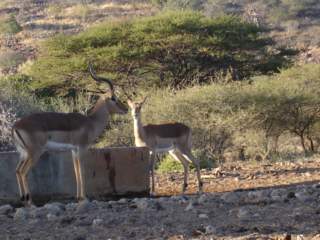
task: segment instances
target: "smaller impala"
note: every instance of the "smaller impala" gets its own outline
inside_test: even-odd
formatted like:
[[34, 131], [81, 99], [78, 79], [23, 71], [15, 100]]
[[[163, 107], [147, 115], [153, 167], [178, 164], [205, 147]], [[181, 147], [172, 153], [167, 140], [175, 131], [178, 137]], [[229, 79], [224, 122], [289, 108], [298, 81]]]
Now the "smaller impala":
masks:
[[108, 123], [111, 114], [126, 114], [128, 111], [127, 107], [119, 101], [114, 92], [114, 88], [112, 82], [108, 79], [96, 76], [91, 65], [89, 66], [91, 77], [95, 80], [101, 82], [105, 82], [109, 85], [109, 90], [102, 94], [87, 116], [79, 113], [68, 113], [46, 112], [32, 114], [21, 119], [14, 123], [12, 130], [12, 136], [15, 144], [20, 155], [20, 161], [16, 169], [16, 175], [21, 198], [22, 201], [29, 205], [32, 203], [31, 196], [27, 180], [27, 175], [30, 170], [37, 162], [44, 151], [51, 149], [70, 149], [72, 152], [73, 162], [77, 186], [77, 198], [82, 199], [86, 198], [84, 171], [85, 171], [81, 155], [96, 138], [102, 134]]
[[184, 168], [184, 181], [182, 191], [185, 192], [188, 185], [189, 162], [195, 164], [198, 181], [198, 192], [202, 193], [202, 183], [200, 175], [200, 168], [198, 160], [194, 158], [191, 152], [192, 139], [191, 130], [189, 127], [181, 123], [153, 124], [145, 125], [143, 126], [141, 119], [141, 109], [146, 99], [145, 97], [144, 100], [140, 102], [133, 102], [132, 100], [128, 100], [128, 104], [131, 109], [131, 111], [134, 123], [134, 129], [135, 145], [139, 147], [147, 146], [150, 151], [150, 167], [152, 183], [151, 190], [153, 195], [155, 190], [154, 177], [154, 171], [156, 154], [168, 152], [175, 160], [181, 161]]

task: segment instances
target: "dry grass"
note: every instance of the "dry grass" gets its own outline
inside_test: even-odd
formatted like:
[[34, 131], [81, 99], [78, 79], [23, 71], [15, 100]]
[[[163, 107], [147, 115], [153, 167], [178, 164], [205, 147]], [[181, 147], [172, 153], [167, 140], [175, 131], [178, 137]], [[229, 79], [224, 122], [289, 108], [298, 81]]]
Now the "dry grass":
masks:
[[[307, 182], [320, 181], [320, 177], [319, 173], [320, 167], [320, 160], [319, 156], [315, 156], [308, 159], [301, 158], [299, 161], [294, 162], [290, 161], [286, 161], [274, 163], [266, 162], [237, 162], [225, 164], [218, 168], [211, 170], [202, 170], [201, 174], [204, 184], [204, 192], [225, 192], [243, 189], [248, 189], [270, 187], [295, 184]], [[156, 195], [172, 195], [181, 194], [183, 179], [183, 173], [179, 172], [173, 172], [175, 173], [161, 174], [156, 174]], [[197, 181], [195, 173], [190, 173], [188, 194], [195, 194], [197, 191]]]

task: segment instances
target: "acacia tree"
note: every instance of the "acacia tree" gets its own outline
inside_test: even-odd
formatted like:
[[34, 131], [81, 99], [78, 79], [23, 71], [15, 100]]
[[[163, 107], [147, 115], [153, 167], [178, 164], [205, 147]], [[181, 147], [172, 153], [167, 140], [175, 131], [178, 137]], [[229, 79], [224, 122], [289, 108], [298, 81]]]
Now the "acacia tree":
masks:
[[174, 89], [180, 89], [190, 85], [214, 81], [217, 73], [227, 73], [232, 69], [234, 79], [238, 80], [248, 76], [265, 71], [276, 70], [283, 62], [279, 61], [270, 68], [269, 59], [274, 62], [274, 57], [266, 54], [265, 47], [272, 43], [269, 39], [263, 38], [259, 35], [261, 30], [256, 26], [246, 23], [235, 17], [227, 16], [214, 19], [208, 18], [199, 13], [190, 11], [182, 12], [167, 12], [151, 17], [122, 22], [110, 23], [105, 23], [74, 36], [60, 36], [47, 42], [43, 48], [40, 57], [33, 66], [30, 73], [34, 80], [34, 88], [47, 91], [50, 95], [58, 90], [68, 92], [75, 85], [87, 84], [85, 72], [87, 72], [87, 62], [92, 59], [98, 72], [104, 72], [116, 80], [130, 79], [135, 83], [148, 87], [168, 86]]

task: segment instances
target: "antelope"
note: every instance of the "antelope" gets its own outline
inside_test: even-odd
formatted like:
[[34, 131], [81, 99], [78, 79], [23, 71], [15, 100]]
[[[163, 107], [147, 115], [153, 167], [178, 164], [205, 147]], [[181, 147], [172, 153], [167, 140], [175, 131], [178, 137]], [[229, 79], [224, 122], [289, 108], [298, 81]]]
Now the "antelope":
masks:
[[96, 82], [106, 82], [109, 88], [101, 94], [99, 98], [87, 115], [76, 113], [44, 112], [31, 114], [15, 122], [12, 129], [12, 133], [13, 141], [20, 155], [20, 160], [16, 169], [16, 174], [21, 200], [26, 205], [32, 205], [32, 199], [27, 180], [27, 174], [38, 161], [42, 153], [47, 150], [71, 150], [76, 181], [77, 194], [76, 197], [79, 201], [86, 198], [85, 184], [83, 161], [80, 156], [98, 136], [102, 134], [108, 123], [111, 114], [126, 114], [129, 110], [115, 95], [113, 83], [108, 78], [97, 77], [90, 63], [89, 68], [90, 75]]
[[193, 155], [191, 151], [192, 144], [191, 142], [192, 138], [191, 129], [187, 126], [181, 123], [170, 123], [154, 125], [154, 124], [143, 125], [141, 119], [141, 110], [143, 105], [146, 100], [146, 96], [141, 102], [133, 102], [130, 98], [127, 102], [130, 108], [133, 119], [135, 144], [138, 147], [148, 147], [150, 152], [150, 169], [152, 185], [151, 186], [151, 194], [154, 194], [155, 189], [154, 176], [154, 171], [156, 154], [161, 153], [168, 153], [176, 160], [182, 163], [184, 170], [184, 180], [182, 190], [184, 194], [188, 186], [189, 163], [193, 163], [196, 168], [198, 183], [198, 192], [201, 193], [203, 184], [201, 180], [199, 162]]

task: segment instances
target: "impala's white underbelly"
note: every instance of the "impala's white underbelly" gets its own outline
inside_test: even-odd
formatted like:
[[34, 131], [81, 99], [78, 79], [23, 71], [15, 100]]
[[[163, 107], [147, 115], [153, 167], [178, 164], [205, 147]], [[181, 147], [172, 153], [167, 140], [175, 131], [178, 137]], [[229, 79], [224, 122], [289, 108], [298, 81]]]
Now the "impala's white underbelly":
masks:
[[162, 146], [157, 146], [155, 149], [155, 153], [158, 154], [156, 153], [161, 153], [168, 152], [175, 149], [175, 146], [173, 145], [164, 145]]
[[48, 141], [46, 145], [45, 146], [46, 149], [51, 150], [57, 150], [61, 151], [66, 150], [76, 150], [77, 148], [78, 147], [72, 144], [65, 143], [61, 143], [52, 141]]

